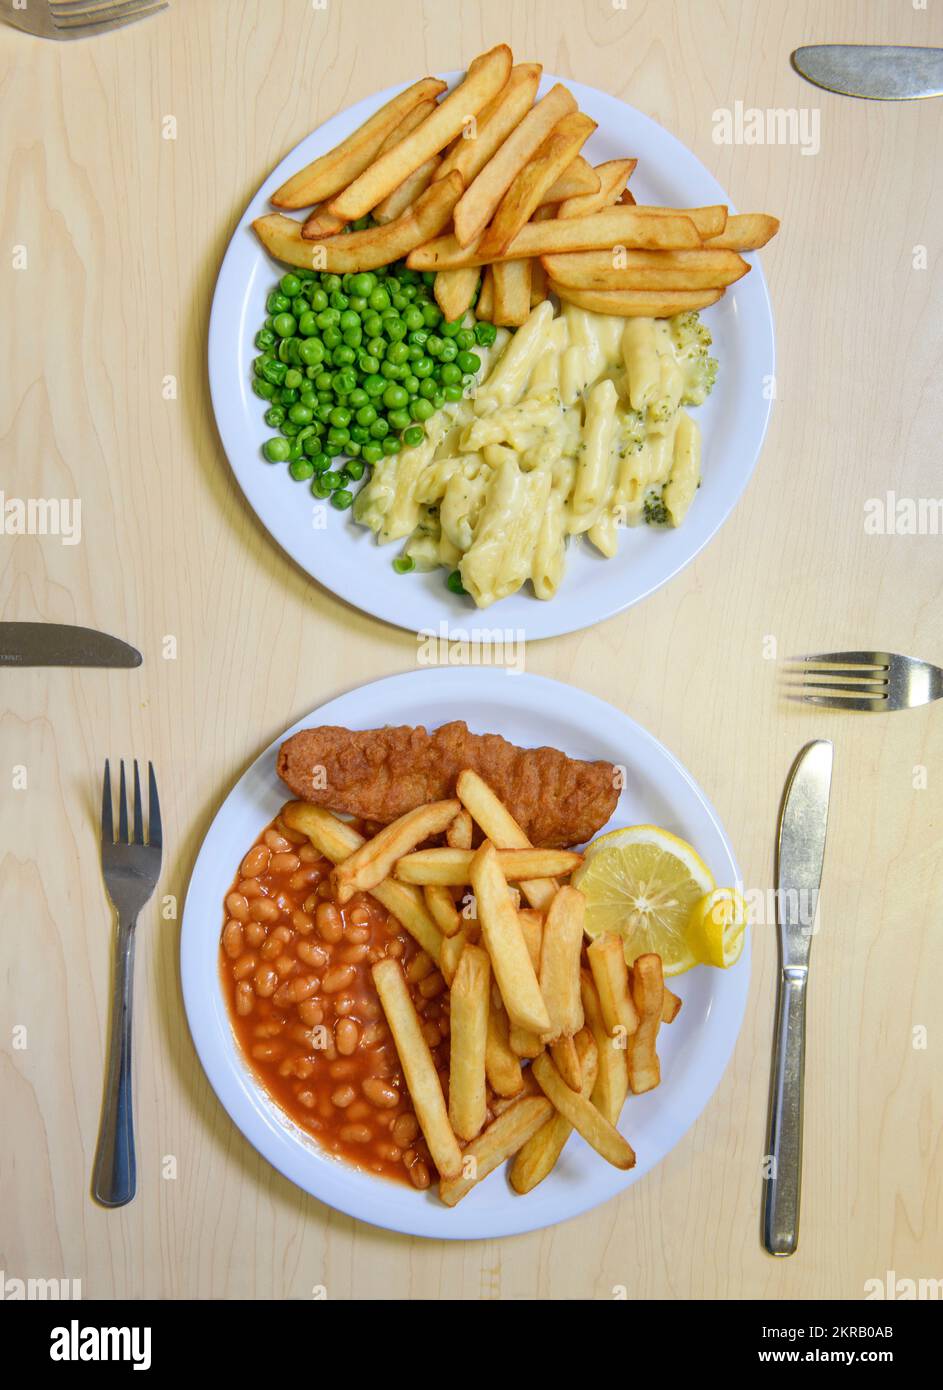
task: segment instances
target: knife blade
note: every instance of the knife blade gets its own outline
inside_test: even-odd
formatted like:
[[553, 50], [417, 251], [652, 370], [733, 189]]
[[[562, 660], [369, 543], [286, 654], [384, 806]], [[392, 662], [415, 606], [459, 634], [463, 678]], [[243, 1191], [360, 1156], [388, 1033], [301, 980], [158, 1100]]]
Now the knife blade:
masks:
[[911, 100], [943, 95], [943, 48], [884, 45], [828, 44], [799, 47], [791, 56], [793, 66], [802, 76], [815, 85], [836, 93], [865, 99], [888, 100]]
[[142, 664], [141, 653], [120, 639], [87, 627], [35, 622], [0, 622], [0, 666], [65, 666], [133, 668]]
[[779, 934], [780, 966], [770, 1086], [769, 1117], [763, 1208], [763, 1244], [768, 1253], [782, 1257], [794, 1253], [798, 1243], [802, 1157], [802, 1117], [805, 1051], [806, 990], [813, 928], [816, 916], [826, 841], [834, 746], [823, 739], [806, 744], [795, 760], [785, 786], [780, 813], [776, 858], [777, 910]]

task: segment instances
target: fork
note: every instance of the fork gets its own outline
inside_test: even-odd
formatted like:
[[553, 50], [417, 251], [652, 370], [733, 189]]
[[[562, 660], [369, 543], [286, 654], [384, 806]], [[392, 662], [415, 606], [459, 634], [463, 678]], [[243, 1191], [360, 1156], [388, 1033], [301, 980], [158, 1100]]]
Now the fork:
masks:
[[25, 8], [14, 8], [12, 0], [2, 0], [0, 11], [9, 24], [36, 37], [58, 40], [69, 40], [95, 36], [118, 29], [156, 14], [168, 7], [168, 0], [26, 0]]
[[117, 916], [114, 975], [110, 1020], [110, 1039], [102, 1114], [93, 1177], [93, 1193], [99, 1202], [113, 1208], [131, 1202], [137, 1186], [133, 1127], [131, 1035], [134, 946], [137, 915], [152, 896], [160, 871], [162, 847], [161, 817], [153, 765], [148, 762], [148, 829], [146, 842], [138, 761], [133, 764], [133, 825], [130, 836], [124, 760], [120, 765], [120, 793], [117, 842], [114, 837], [110, 765], [106, 759], [103, 782], [101, 828], [103, 877]]
[[892, 653], [859, 651], [802, 656], [787, 659], [792, 665], [784, 674], [795, 679], [786, 682], [786, 689], [825, 692], [817, 694], [807, 693], [790, 695], [791, 699], [836, 709], [873, 712], [887, 712], [924, 705], [943, 696], [943, 669], [919, 659]]

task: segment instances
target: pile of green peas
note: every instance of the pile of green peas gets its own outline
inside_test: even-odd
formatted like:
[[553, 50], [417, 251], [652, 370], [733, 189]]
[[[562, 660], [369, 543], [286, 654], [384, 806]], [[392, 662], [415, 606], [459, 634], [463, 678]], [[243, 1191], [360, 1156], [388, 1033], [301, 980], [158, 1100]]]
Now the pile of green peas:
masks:
[[[343, 275], [300, 269], [286, 273], [267, 298], [267, 317], [255, 340], [260, 353], [254, 362], [253, 390], [268, 403], [264, 421], [279, 432], [264, 443], [262, 453], [269, 463], [287, 462], [292, 478], [310, 483], [311, 492], [342, 511], [354, 501], [350, 484], [361, 481], [369, 465], [423, 441], [426, 421], [447, 402], [460, 400], [481, 369], [481, 358], [473, 349], [494, 344], [496, 327], [468, 316], [446, 323], [431, 293], [435, 274], [414, 272], [400, 262], [377, 270]], [[341, 468], [331, 468], [338, 456], [346, 456]]]

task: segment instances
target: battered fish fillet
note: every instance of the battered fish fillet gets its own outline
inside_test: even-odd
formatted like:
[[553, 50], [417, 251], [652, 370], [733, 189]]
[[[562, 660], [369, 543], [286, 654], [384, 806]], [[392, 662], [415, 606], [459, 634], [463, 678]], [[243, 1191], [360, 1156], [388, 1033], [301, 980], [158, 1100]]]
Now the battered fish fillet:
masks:
[[574, 760], [553, 748], [520, 749], [496, 734], [480, 735], [470, 733], [464, 721], [454, 721], [432, 732], [407, 726], [358, 731], [329, 726], [303, 730], [286, 741], [279, 751], [277, 771], [295, 796], [339, 812], [386, 824], [424, 803], [453, 796], [457, 775], [465, 768], [473, 769], [493, 788], [535, 846], [562, 848], [588, 841], [610, 818], [618, 798], [616, 771], [612, 763]]

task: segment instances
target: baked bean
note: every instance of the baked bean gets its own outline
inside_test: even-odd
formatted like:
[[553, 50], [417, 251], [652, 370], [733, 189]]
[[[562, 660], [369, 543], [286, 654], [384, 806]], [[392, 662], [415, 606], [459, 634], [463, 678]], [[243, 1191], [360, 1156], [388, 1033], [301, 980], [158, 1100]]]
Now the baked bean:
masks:
[[322, 945], [301, 941], [296, 944], [296, 953], [303, 962], [316, 968], [324, 968], [330, 963], [330, 953]]
[[290, 955], [282, 954], [274, 962], [275, 968], [280, 977], [284, 978], [289, 975], [293, 974], [297, 965], [296, 961]]
[[300, 910], [295, 910], [292, 914], [292, 926], [298, 932], [303, 935], [309, 934], [313, 929], [314, 924], [312, 917], [308, 914]]
[[246, 981], [242, 981], [236, 985], [235, 994], [235, 1006], [238, 1016], [245, 1017], [253, 1011], [255, 1002], [252, 985]]
[[366, 1021], [373, 1021], [382, 1018], [382, 1007], [377, 1000], [365, 1000], [361, 1002], [359, 1013], [362, 1019]]
[[297, 1100], [306, 1108], [313, 1109], [317, 1103], [315, 1094], [309, 1090], [302, 1090], [297, 1093]]
[[281, 1044], [274, 1042], [268, 1042], [255, 1045], [252, 1049], [252, 1057], [257, 1060], [271, 1061], [276, 1059], [281, 1056], [282, 1050]]
[[265, 832], [263, 837], [265, 845], [271, 850], [273, 854], [288, 852], [291, 848], [291, 842], [283, 835], [274, 830], [270, 829]]
[[396, 1143], [402, 1147], [407, 1147], [414, 1141], [419, 1131], [418, 1121], [413, 1113], [405, 1112], [394, 1119], [391, 1131], [392, 1137]]
[[435, 972], [434, 974], [427, 977], [420, 982], [418, 988], [420, 995], [426, 999], [431, 999], [442, 993], [445, 988], [445, 980], [439, 972]]
[[280, 816], [276, 821], [276, 825], [279, 832], [291, 845], [297, 847], [308, 843], [308, 838], [303, 832], [297, 831], [287, 826]]
[[273, 997], [273, 1003], [277, 1006], [282, 1007], [301, 1003], [316, 993], [319, 987], [319, 982], [317, 976], [303, 976], [291, 979], [279, 986]]
[[338, 1132], [341, 1140], [348, 1143], [369, 1143], [373, 1136], [370, 1127], [362, 1124], [349, 1124], [341, 1126]]
[[354, 1013], [357, 1007], [356, 1000], [351, 996], [343, 996], [334, 1002], [334, 1010], [335, 1014], [338, 1018], [347, 1016]]
[[383, 1023], [374, 1022], [369, 1024], [363, 1029], [362, 1036], [362, 1042], [364, 1046], [372, 1046], [384, 1040], [388, 1031]]
[[399, 1162], [402, 1156], [402, 1149], [397, 1145], [385, 1140], [379, 1140], [375, 1145], [376, 1151], [381, 1158], [390, 1163], [395, 1163]]
[[325, 994], [337, 993], [349, 987], [353, 982], [356, 976], [355, 968], [351, 965], [334, 966], [326, 972], [322, 981], [322, 988]]
[[273, 930], [269, 935], [261, 951], [262, 958], [268, 960], [273, 959], [282, 953], [291, 940], [291, 931], [287, 926], [281, 925]]
[[303, 863], [310, 864], [320, 864], [322, 857], [317, 849], [309, 843], [305, 843], [299, 847], [298, 852], [299, 857]]
[[303, 1023], [311, 1027], [321, 1024], [324, 1018], [324, 1011], [320, 1004], [308, 1000], [301, 1003], [298, 1007], [298, 1014]]
[[388, 944], [387, 951], [388, 956], [394, 958], [400, 958], [404, 953], [405, 947], [403, 941], [395, 939]]
[[258, 922], [271, 923], [278, 920], [281, 913], [277, 903], [270, 899], [262, 897], [254, 900], [248, 908], [249, 914], [253, 920]]
[[253, 847], [245, 856], [242, 862], [240, 872], [244, 878], [256, 878], [265, 873], [271, 859], [271, 851], [264, 843]]
[[316, 928], [324, 941], [335, 943], [341, 940], [343, 935], [343, 921], [340, 911], [334, 902], [320, 902], [315, 913]]
[[222, 942], [224, 950], [229, 957], [234, 959], [241, 955], [243, 951], [244, 941], [243, 928], [241, 923], [234, 919], [228, 921], [224, 927], [222, 935]]
[[430, 1186], [431, 1178], [429, 1169], [425, 1162], [418, 1158], [417, 1160], [407, 1167], [410, 1180], [415, 1188], [422, 1190], [426, 1189]]
[[334, 1033], [336, 1046], [342, 1056], [351, 1056], [356, 1050], [360, 1040], [360, 1029], [356, 1022], [349, 1018], [341, 1018], [335, 1026]]
[[225, 899], [225, 907], [230, 917], [240, 922], [245, 922], [249, 914], [249, 903], [242, 894], [235, 892], [230, 892]]
[[337, 1087], [331, 1094], [331, 1101], [337, 1108], [346, 1109], [356, 1098], [356, 1092], [353, 1086], [348, 1084]]
[[270, 872], [278, 874], [293, 873], [300, 868], [301, 861], [295, 853], [288, 851], [273, 854], [270, 864]]
[[358, 1099], [352, 1103], [348, 1109], [348, 1118], [352, 1120], [373, 1120], [375, 1114], [368, 1103], [362, 1099]]
[[318, 906], [320, 899], [317, 893], [313, 893], [307, 896], [303, 903], [303, 908], [306, 913], [313, 914]]
[[421, 1024], [421, 1032], [428, 1046], [432, 1049], [436, 1048], [441, 1040], [438, 1028], [435, 1021], [426, 1021]]
[[354, 964], [359, 964], [367, 959], [369, 952], [369, 946], [365, 944], [357, 944], [340, 947], [335, 958], [340, 962]]
[[265, 941], [267, 929], [263, 924], [251, 921], [246, 924], [245, 931], [245, 936], [248, 943], [252, 946], [259, 946]]
[[288, 884], [289, 888], [296, 891], [317, 883], [321, 876], [319, 868], [310, 866], [300, 868], [291, 875]]
[[237, 885], [237, 891], [248, 899], [252, 899], [265, 895], [265, 889], [258, 878], [247, 878], [239, 881]]
[[317, 891], [317, 898], [322, 901], [333, 900], [334, 896], [333, 886], [328, 878], [319, 884]]
[[239, 958], [233, 966], [233, 978], [237, 981], [241, 981], [248, 978], [256, 969], [258, 965], [258, 958], [254, 952], [248, 952]]
[[432, 958], [425, 951], [420, 951], [410, 963], [405, 972], [408, 981], [417, 984], [433, 972], [435, 968]]
[[345, 932], [346, 940], [354, 945], [361, 945], [365, 946], [369, 949], [368, 944], [371, 938], [371, 930], [369, 926], [359, 927], [348, 927]]
[[399, 1103], [400, 1095], [397, 1089], [386, 1082], [376, 1077], [369, 1077], [362, 1082], [361, 1087], [364, 1095], [371, 1104], [379, 1108], [386, 1109], [393, 1108]]
[[370, 913], [368, 908], [361, 904], [351, 907], [348, 911], [348, 921], [355, 927], [360, 927], [369, 925], [370, 919]]
[[267, 998], [273, 995], [278, 983], [278, 977], [272, 966], [260, 965], [254, 976], [254, 985], [256, 994], [262, 998]]
[[314, 1064], [310, 1058], [304, 1057], [296, 1057], [290, 1061], [290, 1073], [296, 1076], [300, 1079], [307, 1079], [312, 1075], [315, 1069]]

